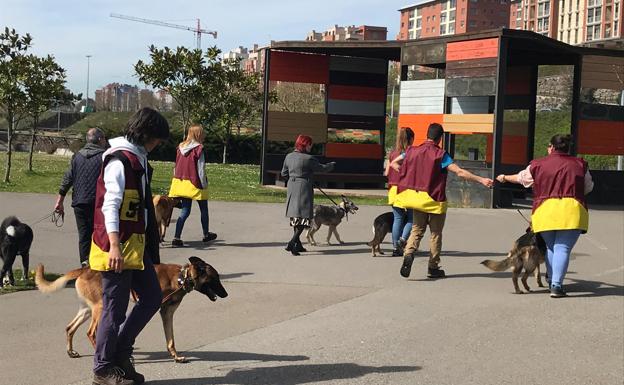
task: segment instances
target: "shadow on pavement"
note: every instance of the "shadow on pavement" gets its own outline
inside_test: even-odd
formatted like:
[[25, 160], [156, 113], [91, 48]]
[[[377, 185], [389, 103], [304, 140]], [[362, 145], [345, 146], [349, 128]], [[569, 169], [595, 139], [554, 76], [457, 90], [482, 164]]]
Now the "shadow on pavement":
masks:
[[247, 248], [248, 247], [252, 248], [259, 247], [272, 247], [281, 246], [285, 247], [287, 245], [288, 241], [287, 239], [286, 241], [280, 242], [266, 242], [244, 243], [228, 243], [224, 244], [224, 246], [233, 247], [243, 247]]
[[364, 366], [352, 363], [339, 363], [333, 364], [299, 365], [268, 367], [233, 369], [224, 376], [220, 377], [193, 378], [149, 381], [150, 385], [193, 385], [216, 384], [263, 385], [273, 384], [288, 385], [293, 385], [342, 379], [353, 379], [373, 373], [387, 373], [410, 372], [420, 370], [421, 366], [384, 366], [380, 367]]
[[251, 275], [254, 275], [254, 273], [246, 272], [242, 272], [240, 273], [220, 274], [220, 278], [221, 280], [225, 280], [229, 279], [238, 278]]
[[505, 252], [476, 252], [454, 251], [442, 251], [441, 254], [442, 257], [446, 256], [453, 257], [502, 257], [508, 254]]
[[616, 285], [598, 281], [592, 281], [569, 278], [565, 278], [573, 283], [565, 284], [564, 285], [569, 297], [579, 297], [577, 298], [590, 297], [615, 296], [624, 296], [624, 286]]
[[[237, 352], [202, 351], [190, 351], [188, 352], [179, 352], [180, 355], [186, 357], [190, 362], [197, 361], [209, 361], [213, 362], [232, 361], [259, 361], [263, 362], [282, 361], [304, 361], [309, 360], [309, 356], [295, 355], [297, 356], [264, 354], [259, 353]], [[135, 357], [136, 363], [152, 363], [158, 361], [173, 361], [167, 352], [149, 352], [135, 351]]]

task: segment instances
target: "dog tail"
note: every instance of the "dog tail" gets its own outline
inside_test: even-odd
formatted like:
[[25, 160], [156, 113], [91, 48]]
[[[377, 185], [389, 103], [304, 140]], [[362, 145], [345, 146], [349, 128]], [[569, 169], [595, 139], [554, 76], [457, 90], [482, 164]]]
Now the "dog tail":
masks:
[[513, 257], [512, 253], [508, 253], [510, 254], [504, 259], [500, 261], [486, 260], [482, 261], [481, 264], [494, 271], [504, 271], [508, 269], [512, 266]]
[[53, 281], [47, 281], [44, 274], [44, 267], [41, 263], [36, 267], [35, 280], [36, 285], [41, 292], [46, 293], [51, 293], [64, 288], [69, 281], [77, 279], [86, 269], [77, 269], [70, 271], [63, 276]]

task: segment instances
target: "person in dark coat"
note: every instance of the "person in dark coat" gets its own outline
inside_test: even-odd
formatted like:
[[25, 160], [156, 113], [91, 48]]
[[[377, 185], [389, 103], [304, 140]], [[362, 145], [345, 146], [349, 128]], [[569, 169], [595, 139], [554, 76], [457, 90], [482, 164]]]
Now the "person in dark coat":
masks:
[[104, 132], [98, 128], [90, 128], [86, 135], [86, 144], [72, 158], [70, 166], [64, 174], [58, 193], [57, 199], [53, 211], [64, 215], [64, 200], [69, 189], [73, 187], [71, 205], [74, 211], [79, 240], [79, 252], [80, 262], [83, 266], [88, 264], [93, 226], [95, 203], [96, 183], [99, 176], [102, 164], [102, 153], [106, 150], [107, 144]]
[[313, 205], [314, 199], [312, 179], [314, 172], [328, 172], [333, 170], [336, 162], [332, 162], [325, 164], [321, 164], [316, 158], [309, 154], [312, 146], [312, 138], [306, 135], [299, 135], [295, 143], [295, 150], [286, 156], [281, 173], [283, 177], [287, 178], [287, 189], [286, 216], [290, 218], [290, 224], [293, 228], [294, 232], [292, 239], [288, 243], [285, 249], [295, 255], [299, 255], [300, 252], [306, 251], [303, 247], [300, 240], [300, 236], [304, 229], [310, 227], [311, 220], [313, 216]]

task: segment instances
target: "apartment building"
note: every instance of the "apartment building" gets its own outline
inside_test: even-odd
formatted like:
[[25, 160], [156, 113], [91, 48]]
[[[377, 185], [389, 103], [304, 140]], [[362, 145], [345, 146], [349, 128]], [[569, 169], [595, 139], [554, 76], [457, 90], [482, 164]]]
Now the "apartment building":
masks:
[[622, 26], [622, 0], [511, 0], [510, 5], [510, 28], [534, 31], [569, 44], [579, 44], [597, 40], [617, 38], [622, 38], [624, 32]]
[[351, 25], [353, 26], [341, 26], [336, 25], [322, 32], [318, 32], [314, 30], [308, 33], [305, 40], [308, 41], [338, 41], [361, 40], [387, 40], [387, 28], [385, 27], [363, 25], [359, 26]]
[[398, 9], [401, 14], [400, 22], [401, 24], [397, 40], [405, 40], [472, 32], [509, 26], [510, 18], [510, 8], [508, 0], [426, 0]]

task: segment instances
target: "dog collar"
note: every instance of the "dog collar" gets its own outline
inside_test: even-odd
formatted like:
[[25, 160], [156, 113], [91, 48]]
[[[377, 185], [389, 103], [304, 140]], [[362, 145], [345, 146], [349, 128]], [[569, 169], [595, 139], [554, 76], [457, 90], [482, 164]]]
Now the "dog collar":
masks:
[[178, 277], [178, 283], [183, 290], [187, 293], [191, 292], [194, 288], [194, 282], [192, 278], [190, 277], [189, 272], [189, 268], [188, 266], [184, 266], [181, 270]]

